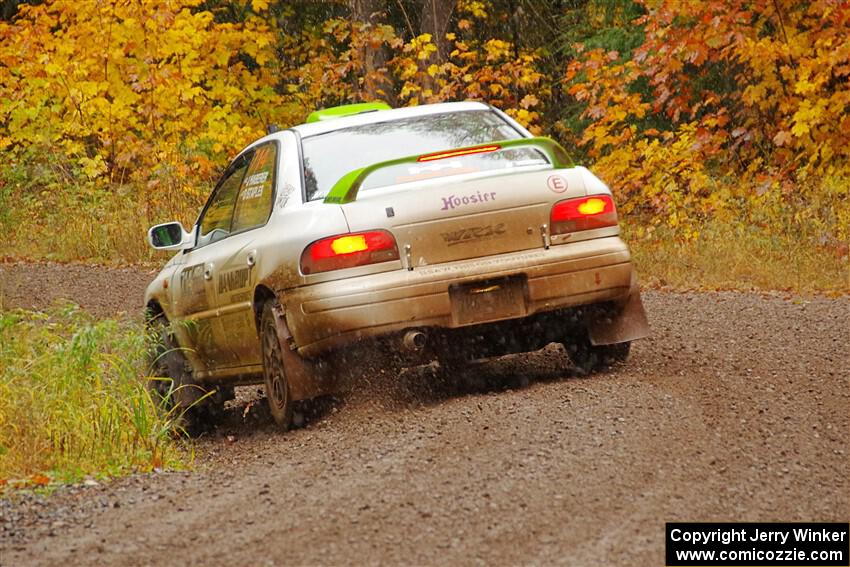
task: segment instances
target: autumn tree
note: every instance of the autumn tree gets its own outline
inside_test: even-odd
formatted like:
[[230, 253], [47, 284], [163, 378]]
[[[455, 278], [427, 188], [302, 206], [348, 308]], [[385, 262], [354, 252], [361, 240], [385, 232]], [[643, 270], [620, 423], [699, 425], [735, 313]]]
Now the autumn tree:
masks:
[[392, 90], [392, 85], [387, 72], [387, 52], [384, 39], [380, 34], [375, 38], [373, 32], [385, 25], [386, 13], [382, 6], [384, 3], [377, 0], [349, 0], [350, 13], [352, 32], [356, 37], [352, 38], [356, 53], [356, 59], [362, 62], [361, 76], [357, 84], [358, 89], [362, 94], [359, 98], [366, 100], [380, 99], [391, 102], [395, 102]]
[[457, 2], [453, 0], [420, 0], [418, 5], [420, 13], [420, 34], [428, 34], [432, 39], [436, 48], [435, 55], [438, 62], [442, 63], [448, 58], [450, 51], [450, 45], [446, 35], [450, 30], [450, 25]]
[[800, 3], [790, 0], [759, 0], [750, 2], [665, 0], [641, 3], [645, 14], [632, 22], [645, 34], [642, 43], [626, 55], [603, 47], [582, 50], [567, 72], [571, 95], [582, 105], [586, 127], [577, 140], [625, 197], [626, 206], [658, 215], [674, 226], [725, 213], [740, 215], [742, 211], [773, 218], [804, 213], [824, 220], [824, 236], [848, 238], [847, 178], [850, 174], [850, 121], [846, 109], [850, 103], [850, 4], [829, 0]]
[[[54, 170], [88, 179], [105, 178], [116, 184], [136, 179], [154, 186], [167, 182], [171, 187], [193, 195], [200, 190], [191, 181], [213, 174], [222, 158], [262, 133], [268, 121], [279, 119], [285, 108], [274, 88], [274, 36], [263, 18], [251, 14], [242, 24], [216, 23], [211, 12], [196, 9], [199, 0], [164, 0], [84, 2], [57, 0], [48, 3], [21, 6], [13, 22], [0, 24], [0, 147], [24, 166], [51, 161]], [[255, 0], [258, 13], [265, 3]]]
[[61, 193], [44, 188], [71, 187], [89, 203], [121, 188], [159, 212], [166, 197], [197, 206], [210, 181], [238, 148], [263, 133], [270, 122], [284, 127], [301, 121], [314, 109], [378, 98], [399, 106], [454, 100], [480, 100], [499, 106], [534, 133], [552, 135], [565, 144], [580, 162], [592, 165], [615, 190], [621, 211], [647, 219], [647, 226], [665, 223], [691, 239], [701, 223], [723, 215], [765, 227], [778, 218], [817, 224], [819, 240], [848, 239], [848, 179], [850, 175], [850, 4], [841, 0], [747, 0], [396, 0], [388, 3], [375, 0], [184, 0], [7, 2], [0, 17], [0, 146], [8, 160], [0, 170], [0, 201], [39, 195], [38, 204]]

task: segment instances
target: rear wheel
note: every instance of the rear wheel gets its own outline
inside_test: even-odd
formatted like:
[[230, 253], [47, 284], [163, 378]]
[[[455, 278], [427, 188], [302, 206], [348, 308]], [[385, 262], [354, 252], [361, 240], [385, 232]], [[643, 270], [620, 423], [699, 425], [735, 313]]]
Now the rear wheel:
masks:
[[274, 311], [275, 301], [267, 301], [263, 308], [260, 325], [260, 331], [265, 389], [271, 414], [278, 426], [285, 430], [291, 426], [293, 412], [291, 395], [285, 368], [283, 362], [283, 354]]
[[627, 342], [607, 345], [593, 345], [588, 336], [584, 335], [578, 338], [562, 343], [566, 350], [578, 374], [585, 375], [609, 368], [615, 364], [625, 362], [629, 355], [631, 343]]

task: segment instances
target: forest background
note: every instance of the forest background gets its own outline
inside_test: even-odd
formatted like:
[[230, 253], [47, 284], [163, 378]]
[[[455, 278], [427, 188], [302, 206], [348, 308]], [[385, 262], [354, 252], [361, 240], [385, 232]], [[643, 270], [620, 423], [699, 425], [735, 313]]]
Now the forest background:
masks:
[[[0, 261], [32, 260], [159, 265], [167, 255], [149, 250], [144, 235], [150, 224], [177, 219], [190, 226], [220, 172], [237, 151], [275, 125], [282, 128], [298, 123], [317, 108], [380, 98], [395, 106], [470, 99], [492, 102], [537, 134], [551, 136], [611, 185], [643, 285], [684, 289], [781, 289], [801, 303], [810, 292], [842, 296], [850, 291], [850, 114], [850, 3], [846, 0], [145, 0], [0, 0]], [[6, 309], [0, 280], [0, 488], [45, 486], [144, 471], [191, 466], [193, 446], [174, 439], [180, 417], [162, 411], [147, 390], [151, 342], [139, 316], [100, 320], [70, 304], [59, 305], [45, 313]]]
[[451, 100], [480, 99], [502, 108], [536, 134], [552, 136], [612, 186], [644, 283], [690, 288], [764, 288], [839, 294], [848, 292], [848, 241], [850, 228], [850, 3], [843, 0], [423, 0], [249, 0], [55, 0], [43, 2], [1, 1], [0, 6], [0, 226], [0, 257], [124, 263], [160, 262], [164, 256], [147, 249], [144, 234], [150, 224], [175, 219], [191, 225], [219, 172], [243, 145], [264, 134], [271, 123], [281, 128], [302, 122], [312, 109], [377, 99], [399, 106]]

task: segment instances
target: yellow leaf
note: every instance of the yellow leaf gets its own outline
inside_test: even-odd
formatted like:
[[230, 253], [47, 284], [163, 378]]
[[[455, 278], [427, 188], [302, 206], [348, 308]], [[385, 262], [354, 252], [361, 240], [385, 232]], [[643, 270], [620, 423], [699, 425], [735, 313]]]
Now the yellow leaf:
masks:
[[802, 79], [796, 83], [794, 89], [796, 94], [808, 94], [813, 92], [816, 90], [817, 86], [806, 79]]
[[797, 122], [792, 126], [791, 132], [794, 136], [798, 137], [802, 137], [810, 131], [810, 128], [808, 124], [804, 122]]
[[269, 0], [252, 0], [251, 3], [252, 8], [255, 12], [259, 12], [268, 9], [269, 4]]

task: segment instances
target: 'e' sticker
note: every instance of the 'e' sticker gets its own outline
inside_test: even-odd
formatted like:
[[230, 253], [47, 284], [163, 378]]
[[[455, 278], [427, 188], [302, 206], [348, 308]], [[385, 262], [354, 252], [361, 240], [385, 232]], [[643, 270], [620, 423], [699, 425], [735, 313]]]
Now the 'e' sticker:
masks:
[[562, 193], [566, 191], [567, 187], [567, 182], [565, 178], [560, 175], [551, 175], [547, 180], [547, 184], [550, 190], [556, 193]]

